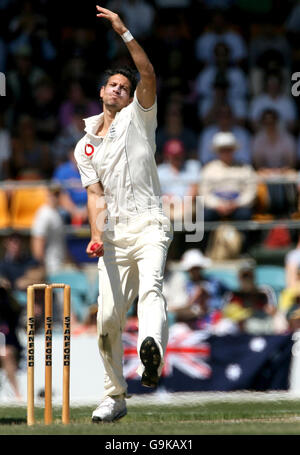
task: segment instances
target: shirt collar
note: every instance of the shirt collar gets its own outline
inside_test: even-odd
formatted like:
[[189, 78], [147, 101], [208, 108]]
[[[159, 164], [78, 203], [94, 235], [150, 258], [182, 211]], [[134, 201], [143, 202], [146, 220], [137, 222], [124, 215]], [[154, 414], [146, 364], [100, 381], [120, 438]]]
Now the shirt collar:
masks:
[[83, 119], [83, 120], [85, 123], [85, 127], [84, 131], [89, 134], [96, 135], [97, 131], [99, 127], [103, 121], [103, 116], [104, 116], [103, 112], [100, 114], [96, 115]]

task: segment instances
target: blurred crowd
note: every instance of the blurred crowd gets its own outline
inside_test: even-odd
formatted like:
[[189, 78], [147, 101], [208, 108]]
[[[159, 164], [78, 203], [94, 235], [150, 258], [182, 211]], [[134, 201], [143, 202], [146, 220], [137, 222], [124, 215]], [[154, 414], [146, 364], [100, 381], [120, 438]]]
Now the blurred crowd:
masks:
[[[146, 50], [156, 70], [158, 93], [157, 163], [165, 207], [174, 222], [188, 213], [194, 218], [197, 196], [203, 196], [205, 221], [300, 220], [299, 196], [300, 146], [299, 99], [292, 95], [292, 74], [300, 70], [300, 2], [271, 0], [109, 0], [100, 3], [121, 15], [132, 34]], [[74, 292], [73, 319], [78, 333], [95, 330], [97, 283], [90, 299], [85, 299], [90, 285], [85, 280], [82, 266], [69, 256], [64, 231], [66, 225], [80, 226], [87, 224], [86, 193], [82, 188], [73, 155], [74, 146], [84, 134], [83, 118], [102, 112], [98, 94], [106, 68], [132, 64], [123, 41], [96, 17], [95, 4], [70, 5], [70, 11], [58, 13], [56, 0], [1, 0], [0, 5], [0, 71], [6, 76], [6, 96], [0, 96], [0, 180], [10, 206], [11, 191], [5, 183], [47, 182], [48, 188], [45, 203], [36, 213], [27, 238], [19, 232], [4, 236], [0, 263], [1, 291], [6, 297], [1, 299], [0, 330], [11, 334], [12, 355], [7, 370], [13, 373], [21, 348], [15, 334], [18, 326], [24, 326], [25, 291], [28, 284], [47, 280], [66, 267], [80, 274], [87, 287]], [[222, 280], [206, 274], [218, 258], [214, 253], [215, 244], [203, 242], [197, 245], [186, 245], [178, 233], [171, 251], [175, 264], [168, 261], [164, 289], [169, 311], [169, 324], [184, 323], [195, 329], [204, 329], [216, 334], [253, 333], [284, 333], [300, 328], [300, 289], [298, 272], [300, 264], [300, 242], [291, 236], [288, 227], [279, 232], [272, 230], [263, 239], [264, 245], [286, 247], [282, 264], [287, 284], [278, 296], [271, 286], [259, 286], [255, 280], [255, 264], [239, 260], [237, 268], [238, 285], [231, 289]], [[236, 260], [254, 238], [250, 236], [237, 247]], [[135, 328], [136, 316], [133, 308], [128, 321], [128, 330]], [[42, 322], [43, 308], [42, 295], [37, 301], [37, 314]], [[57, 315], [62, 307], [60, 297], [56, 296]], [[234, 248], [235, 231], [229, 243]], [[233, 258], [224, 254], [222, 260]], [[13, 309], [9, 317], [6, 309]]]

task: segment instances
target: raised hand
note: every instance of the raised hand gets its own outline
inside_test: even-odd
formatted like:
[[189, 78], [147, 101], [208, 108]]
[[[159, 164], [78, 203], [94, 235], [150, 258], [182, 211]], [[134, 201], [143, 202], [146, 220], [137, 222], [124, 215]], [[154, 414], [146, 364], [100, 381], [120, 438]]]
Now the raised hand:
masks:
[[103, 8], [97, 5], [96, 7], [99, 12], [96, 17], [102, 17], [110, 21], [113, 28], [120, 36], [128, 30], [120, 18], [117, 14], [105, 8]]

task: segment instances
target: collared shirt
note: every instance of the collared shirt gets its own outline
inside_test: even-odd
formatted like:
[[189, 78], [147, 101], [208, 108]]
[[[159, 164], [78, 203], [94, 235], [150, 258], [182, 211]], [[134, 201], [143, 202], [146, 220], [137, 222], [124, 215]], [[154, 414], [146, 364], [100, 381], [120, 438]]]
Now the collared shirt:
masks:
[[103, 113], [85, 119], [86, 134], [77, 144], [74, 153], [83, 186], [87, 187], [93, 183], [101, 182], [104, 189], [104, 195], [107, 206], [108, 216], [112, 218], [117, 217], [126, 219], [150, 211], [163, 212], [160, 199], [161, 192], [155, 159], [155, 132], [157, 124], [157, 107], [156, 100], [152, 107], [145, 109], [139, 104], [135, 91], [133, 102], [117, 113], [104, 139], [95, 134], [103, 121]]

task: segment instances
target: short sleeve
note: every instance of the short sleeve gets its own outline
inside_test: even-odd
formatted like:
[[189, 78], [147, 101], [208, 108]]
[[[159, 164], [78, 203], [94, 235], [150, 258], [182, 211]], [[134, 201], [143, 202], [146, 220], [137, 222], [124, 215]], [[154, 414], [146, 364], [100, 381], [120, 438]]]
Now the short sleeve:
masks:
[[148, 134], [151, 133], [156, 130], [157, 124], [157, 100], [155, 100], [154, 104], [149, 108], [144, 108], [139, 102], [137, 98], [136, 92], [135, 90], [134, 97], [132, 104], [132, 108], [134, 113], [138, 119], [139, 123], [142, 124]]
[[46, 237], [47, 235], [48, 230], [49, 222], [51, 219], [51, 215], [47, 209], [47, 207], [43, 206], [38, 211], [34, 219], [31, 229], [31, 234], [36, 237]]
[[75, 159], [80, 175], [81, 180], [83, 187], [87, 187], [92, 184], [99, 182], [100, 180], [95, 169], [94, 168], [91, 162], [91, 159], [84, 154], [84, 143], [82, 139], [77, 143], [75, 148], [74, 155]]

